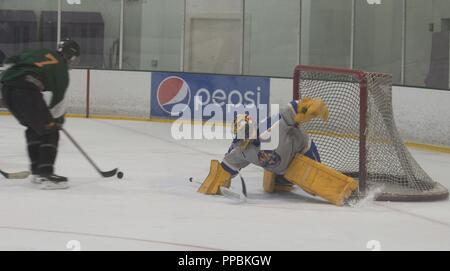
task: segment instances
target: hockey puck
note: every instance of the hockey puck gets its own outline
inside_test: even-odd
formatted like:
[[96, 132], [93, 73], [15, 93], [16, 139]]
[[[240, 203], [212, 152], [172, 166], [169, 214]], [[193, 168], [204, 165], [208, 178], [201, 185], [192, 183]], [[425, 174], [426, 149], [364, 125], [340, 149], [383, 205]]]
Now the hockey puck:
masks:
[[124, 172], [119, 171], [117, 174], [117, 178], [122, 179], [124, 174], [122, 173]]

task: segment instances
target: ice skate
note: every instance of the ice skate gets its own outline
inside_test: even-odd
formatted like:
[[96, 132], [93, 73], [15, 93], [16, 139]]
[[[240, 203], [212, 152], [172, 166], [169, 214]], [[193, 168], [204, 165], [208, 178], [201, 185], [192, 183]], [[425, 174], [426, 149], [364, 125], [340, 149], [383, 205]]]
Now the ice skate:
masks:
[[65, 177], [53, 174], [50, 175], [40, 176], [39, 177], [39, 178], [41, 182], [41, 189], [45, 190], [49, 190], [66, 189], [69, 187], [68, 183], [68, 179]]
[[36, 174], [32, 174], [31, 176], [30, 174], [30, 182], [34, 184], [42, 184], [42, 177]]

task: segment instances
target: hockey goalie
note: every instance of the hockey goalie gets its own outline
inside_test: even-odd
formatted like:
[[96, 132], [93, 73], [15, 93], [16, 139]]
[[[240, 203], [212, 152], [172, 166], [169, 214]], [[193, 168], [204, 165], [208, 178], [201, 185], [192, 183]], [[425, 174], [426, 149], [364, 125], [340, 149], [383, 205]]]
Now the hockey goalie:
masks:
[[230, 188], [231, 179], [237, 175], [241, 169], [251, 164], [264, 168], [263, 185], [264, 191], [268, 193], [283, 191], [291, 191], [295, 184], [311, 195], [318, 196], [340, 207], [358, 187], [358, 183], [353, 179], [321, 163], [319, 152], [318, 148], [303, 129], [302, 124], [319, 117], [323, 121], [327, 121], [329, 112], [327, 106], [321, 99], [304, 98], [297, 101], [293, 101], [280, 111], [279, 118], [267, 131], [273, 130], [279, 132], [279, 142], [274, 149], [266, 150], [261, 150], [261, 144], [265, 139], [266, 132], [260, 133], [257, 123], [248, 115], [238, 115], [235, 119], [232, 129], [234, 139], [231, 146], [221, 162], [212, 159], [209, 174], [197, 191], [208, 195], [215, 195], [220, 194], [220, 187]]

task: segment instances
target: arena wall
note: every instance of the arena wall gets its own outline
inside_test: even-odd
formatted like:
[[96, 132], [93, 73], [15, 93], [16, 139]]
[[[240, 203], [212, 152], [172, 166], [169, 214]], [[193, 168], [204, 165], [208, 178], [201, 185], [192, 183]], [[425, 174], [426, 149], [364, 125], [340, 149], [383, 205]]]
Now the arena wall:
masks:
[[[77, 116], [81, 116], [154, 120], [151, 116], [151, 72], [135, 71], [120, 71], [98, 70], [75, 69], [70, 72], [71, 77], [70, 86], [68, 92], [69, 104], [68, 113]], [[404, 140], [413, 142], [443, 146], [450, 146], [450, 91], [428, 89], [398, 86], [393, 86], [393, 99], [394, 115], [398, 130]], [[292, 94], [292, 80], [285, 78], [270, 78], [270, 103], [282, 106], [290, 101]]]

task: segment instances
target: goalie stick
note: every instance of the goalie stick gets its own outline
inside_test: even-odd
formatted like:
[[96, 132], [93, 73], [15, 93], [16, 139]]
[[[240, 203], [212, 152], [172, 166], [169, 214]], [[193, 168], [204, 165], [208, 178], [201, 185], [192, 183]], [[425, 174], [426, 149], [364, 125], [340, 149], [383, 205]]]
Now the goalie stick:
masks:
[[[241, 174], [239, 172], [239, 176], [241, 180], [242, 189], [242, 193], [237, 192], [230, 189], [222, 186], [219, 188], [222, 195], [227, 198], [234, 200], [237, 200], [241, 202], [246, 202], [247, 196], [247, 191], [245, 182]], [[189, 178], [189, 182], [194, 183], [200, 184], [201, 185], [202, 183], [198, 181], [193, 181], [191, 176], [191, 178]]]
[[246, 196], [244, 194], [237, 192], [234, 191], [228, 188], [224, 187], [221, 186], [220, 189], [221, 194], [225, 197], [239, 202], [246, 202], [247, 200]]
[[9, 173], [4, 171], [0, 170], [0, 174], [4, 176], [7, 179], [24, 179], [28, 177], [31, 173], [29, 171], [25, 171]]
[[243, 195], [246, 197], [247, 197], [247, 191], [245, 182], [241, 174], [240, 173], [239, 171], [239, 176], [241, 180], [242, 190]]

